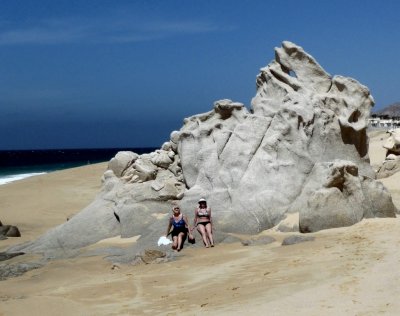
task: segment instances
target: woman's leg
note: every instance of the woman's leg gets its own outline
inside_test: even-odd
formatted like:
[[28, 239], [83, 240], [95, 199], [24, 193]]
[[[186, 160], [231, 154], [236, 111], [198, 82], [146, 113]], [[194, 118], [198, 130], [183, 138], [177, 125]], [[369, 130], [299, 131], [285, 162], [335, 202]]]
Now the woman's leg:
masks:
[[207, 236], [204, 225], [200, 224], [198, 224], [197, 227], [197, 229], [202, 237], [204, 244], [207, 248], [209, 247], [209, 243], [207, 237]]
[[179, 252], [182, 248], [182, 244], [184, 239], [185, 233], [181, 232], [178, 235], [177, 240], [178, 238], [177, 245], [177, 249]]
[[172, 236], [172, 242], [173, 240], [172, 249], [176, 250], [177, 249], [178, 241], [178, 236]]
[[214, 242], [212, 232], [212, 227], [211, 223], [208, 223], [205, 227], [205, 229], [207, 233], [207, 235], [212, 247], [214, 246]]

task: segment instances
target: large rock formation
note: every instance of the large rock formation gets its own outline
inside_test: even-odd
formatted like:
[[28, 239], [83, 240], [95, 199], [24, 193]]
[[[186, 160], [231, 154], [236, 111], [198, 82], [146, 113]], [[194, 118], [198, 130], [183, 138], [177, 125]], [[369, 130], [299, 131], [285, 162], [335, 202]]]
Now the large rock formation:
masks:
[[121, 234], [124, 238], [141, 234], [138, 245], [153, 243], [164, 231], [171, 201], [179, 201], [184, 210], [191, 213], [200, 197], [206, 198], [213, 210], [215, 226], [219, 232], [255, 233], [279, 225], [289, 214], [298, 213], [299, 222], [295, 226], [302, 232], [312, 232], [328, 228], [351, 225], [366, 217], [382, 216], [395, 217], [395, 210], [389, 192], [376, 180], [368, 158], [367, 118], [373, 105], [373, 100], [368, 89], [353, 79], [337, 76], [332, 77], [309, 55], [300, 47], [286, 41], [275, 52], [275, 59], [256, 76], [257, 91], [249, 111], [243, 104], [226, 100], [216, 101], [212, 111], [185, 119], [181, 130], [172, 132], [171, 139], [155, 152], [139, 156], [133, 153], [120, 153], [111, 161], [103, 179], [103, 188], [94, 202], [68, 222], [50, 231], [35, 242], [12, 250], [28, 252], [46, 252], [61, 248], [66, 253], [104, 238]]

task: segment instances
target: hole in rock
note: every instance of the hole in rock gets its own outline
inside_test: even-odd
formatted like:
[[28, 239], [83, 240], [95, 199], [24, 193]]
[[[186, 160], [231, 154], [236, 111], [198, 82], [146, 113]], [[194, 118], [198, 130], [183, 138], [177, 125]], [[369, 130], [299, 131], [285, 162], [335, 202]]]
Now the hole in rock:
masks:
[[342, 141], [346, 144], [350, 144], [354, 145], [360, 157], [364, 157], [368, 152], [367, 137], [366, 130], [365, 128], [361, 130], [357, 131], [355, 130], [350, 126], [343, 126], [342, 124], [338, 124], [340, 125]]
[[343, 175], [341, 171], [341, 175], [333, 179], [332, 182], [327, 185], [328, 188], [337, 187], [335, 188], [339, 189], [342, 193], [344, 189], [344, 184], [345, 180]]
[[339, 92], [341, 92], [345, 89], [345, 85], [344, 84], [337, 81], [334, 81], [334, 83], [336, 86]]
[[296, 72], [292, 70], [289, 70], [288, 74], [292, 77], [297, 78]]
[[361, 116], [361, 112], [359, 110], [355, 110], [350, 116], [348, 120], [350, 122], [348, 123], [353, 123], [358, 122], [359, 117]]

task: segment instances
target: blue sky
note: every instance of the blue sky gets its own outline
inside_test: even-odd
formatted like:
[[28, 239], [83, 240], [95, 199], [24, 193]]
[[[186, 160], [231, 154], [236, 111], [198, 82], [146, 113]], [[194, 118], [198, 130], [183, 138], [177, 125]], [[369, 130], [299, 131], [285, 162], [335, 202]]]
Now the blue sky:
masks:
[[229, 98], [248, 105], [255, 92], [255, 79], [259, 70], [274, 58], [274, 47], [279, 46], [283, 40], [293, 41], [315, 57], [328, 73], [352, 77], [369, 87], [375, 99], [377, 109], [400, 100], [398, 72], [400, 68], [400, 1], [324, 1], [291, 1], [287, 0], [271, 1], [197, 1], [193, 0], [127, 1], [0, 0], [0, 149], [81, 148], [159, 146], [168, 139], [171, 131], [180, 128], [184, 117], [211, 110], [214, 100]]

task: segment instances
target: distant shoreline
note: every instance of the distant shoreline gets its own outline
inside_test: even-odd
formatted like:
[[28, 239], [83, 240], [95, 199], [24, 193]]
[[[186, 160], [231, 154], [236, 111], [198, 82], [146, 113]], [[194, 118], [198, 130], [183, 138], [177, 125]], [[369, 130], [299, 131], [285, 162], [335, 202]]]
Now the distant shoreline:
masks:
[[36, 173], [31, 173], [19, 174], [4, 176], [0, 176], [0, 185], [3, 185], [20, 180], [21, 180], [34, 176], [46, 174], [48, 172], [40, 172]]
[[85, 149], [54, 149], [32, 150], [0, 150], [0, 169], [7, 167], [36, 166], [49, 164], [62, 163], [72, 163], [74, 162], [82, 164], [87, 164], [109, 160], [116, 155], [119, 151], [132, 151], [139, 154], [148, 153], [156, 149], [153, 147], [138, 147], [136, 148], [107, 148]]
[[148, 148], [109, 148], [87, 149], [63, 149], [41, 150], [0, 150], [0, 186], [8, 183], [51, 172], [61, 170], [108, 161], [116, 155], [120, 151], [132, 151], [139, 154], [148, 153], [157, 149], [149, 146]]

